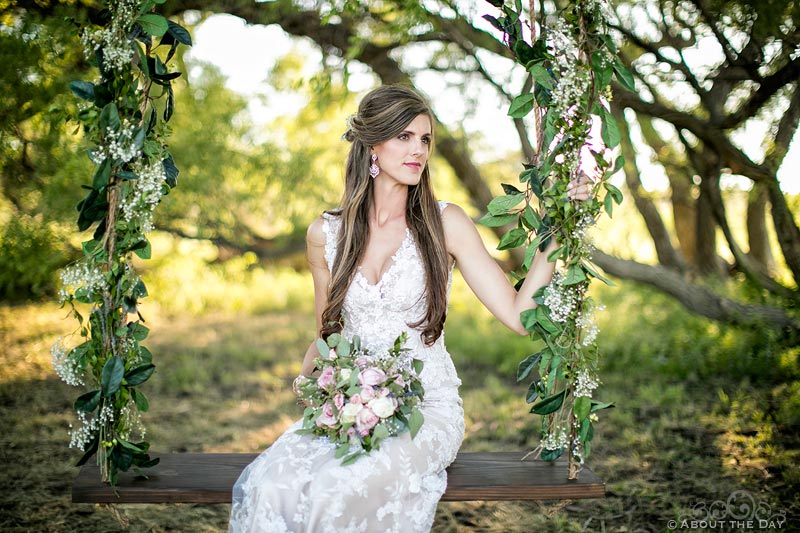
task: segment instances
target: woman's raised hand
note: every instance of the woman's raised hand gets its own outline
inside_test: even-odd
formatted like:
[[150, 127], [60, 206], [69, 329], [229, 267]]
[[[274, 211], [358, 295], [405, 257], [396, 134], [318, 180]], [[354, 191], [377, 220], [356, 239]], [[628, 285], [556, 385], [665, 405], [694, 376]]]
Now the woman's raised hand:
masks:
[[586, 201], [591, 197], [594, 181], [589, 175], [582, 170], [580, 170], [577, 177], [569, 183], [567, 191], [567, 197], [571, 200]]

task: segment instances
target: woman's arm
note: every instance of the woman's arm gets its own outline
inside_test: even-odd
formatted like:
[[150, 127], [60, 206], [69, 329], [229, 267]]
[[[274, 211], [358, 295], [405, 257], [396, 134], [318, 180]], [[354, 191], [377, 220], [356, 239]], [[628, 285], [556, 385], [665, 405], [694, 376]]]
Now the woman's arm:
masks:
[[[325, 257], [325, 248], [326, 236], [323, 230], [323, 219], [319, 216], [309, 227], [307, 233], [307, 258], [311, 271], [314, 287], [316, 326], [316, 336], [320, 333], [322, 324], [321, 317], [323, 312], [327, 305], [328, 288], [330, 280], [330, 274]], [[310, 376], [314, 368], [313, 359], [319, 355], [315, 342], [312, 341], [306, 352], [302, 365], [301, 374]]]
[[[547, 261], [547, 256], [557, 248], [556, 239], [552, 239], [545, 250], [536, 254], [526, 277], [519, 291], [516, 291], [504, 272], [488, 252], [473, 222], [458, 205], [450, 205], [443, 212], [443, 222], [448, 252], [453, 256], [466, 282], [486, 308], [499, 320], [512, 330], [522, 335], [528, 335], [520, 319], [520, 313], [536, 306], [532, 298], [536, 291], [550, 282], [556, 265]], [[576, 183], [571, 185], [569, 192], [570, 198], [583, 201], [589, 197], [589, 185]]]

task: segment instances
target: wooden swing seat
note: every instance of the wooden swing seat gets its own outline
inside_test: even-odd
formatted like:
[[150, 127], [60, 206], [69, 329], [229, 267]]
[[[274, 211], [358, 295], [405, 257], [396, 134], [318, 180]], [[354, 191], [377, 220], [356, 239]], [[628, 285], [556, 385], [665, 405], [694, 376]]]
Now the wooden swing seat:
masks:
[[[205, 504], [230, 503], [232, 486], [246, 465], [253, 461], [257, 454], [237, 453], [185, 453], [163, 454], [152, 453], [150, 457], [160, 457], [160, 464], [146, 471], [147, 478], [131, 472], [121, 473], [116, 490], [100, 481], [99, 467], [93, 463], [82, 466], [72, 488], [72, 501], [76, 503], [186, 503]], [[448, 485], [441, 501], [512, 500], [567, 500], [605, 497], [605, 485], [589, 468], [583, 468], [578, 480], [567, 480], [567, 460], [550, 463], [529, 458], [521, 462], [524, 452], [490, 452], [476, 453], [462, 452], [448, 468]]]

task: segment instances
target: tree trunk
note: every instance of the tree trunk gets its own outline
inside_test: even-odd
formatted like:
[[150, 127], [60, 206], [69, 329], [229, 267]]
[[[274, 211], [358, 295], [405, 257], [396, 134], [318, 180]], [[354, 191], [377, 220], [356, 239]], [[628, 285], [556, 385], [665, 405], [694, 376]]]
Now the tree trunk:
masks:
[[719, 296], [706, 287], [690, 282], [673, 270], [658, 266], [647, 265], [631, 260], [620, 259], [597, 250], [592, 254], [592, 260], [608, 274], [624, 279], [636, 281], [656, 288], [674, 297], [691, 312], [725, 323], [733, 325], [751, 327], [767, 326], [781, 331], [787, 340], [796, 341], [800, 335], [800, 325], [796, 322], [781, 308], [760, 305], [744, 304]]
[[616, 106], [612, 105], [612, 111], [621, 132], [621, 152], [625, 160], [623, 167], [627, 185], [635, 205], [642, 217], [649, 233], [654, 243], [659, 263], [665, 266], [675, 268], [681, 271], [686, 270], [682, 259], [672, 244], [669, 234], [657, 209], [652, 200], [644, 195], [642, 190], [640, 173], [635, 159], [636, 153], [630, 137], [630, 132], [627, 121], [622, 111]]
[[771, 249], [767, 230], [766, 213], [768, 202], [768, 191], [762, 184], [754, 184], [748, 196], [747, 217], [746, 221], [748, 237], [749, 255], [767, 275], [775, 271], [775, 260]]
[[716, 236], [716, 223], [711, 195], [714, 177], [706, 175], [701, 178], [700, 193], [696, 205], [696, 248], [695, 252], [696, 266], [699, 272], [705, 275], [721, 275], [725, 273], [717, 253]]

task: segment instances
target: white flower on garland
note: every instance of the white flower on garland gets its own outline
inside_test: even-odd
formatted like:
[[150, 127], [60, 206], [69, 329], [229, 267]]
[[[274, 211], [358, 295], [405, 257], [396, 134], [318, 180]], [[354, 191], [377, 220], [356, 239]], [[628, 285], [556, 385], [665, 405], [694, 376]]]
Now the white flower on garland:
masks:
[[71, 299], [78, 289], [85, 288], [88, 297], [91, 298], [95, 295], [100, 294], [107, 290], [107, 282], [103, 271], [96, 265], [90, 265], [85, 262], [78, 262], [63, 269], [60, 274], [60, 278], [62, 286], [59, 292], [59, 303], [63, 303]]
[[160, 202], [163, 195], [163, 189], [166, 176], [163, 166], [161, 162], [149, 163], [140, 160], [133, 163], [133, 172], [137, 175], [137, 179], [129, 180], [126, 192], [120, 199], [119, 206], [125, 221], [130, 222], [135, 221], [139, 223], [142, 233], [149, 233], [153, 228], [153, 211]]
[[66, 383], [73, 386], [80, 386], [84, 385], [83, 375], [83, 371], [74, 359], [70, 357], [71, 350], [64, 345], [61, 337], [59, 337], [55, 344], [51, 348], [52, 364], [59, 377]]
[[551, 282], [546, 288], [544, 294], [544, 303], [550, 310], [552, 320], [561, 323], [565, 323], [574, 312], [581, 299], [578, 291], [571, 286], [566, 286], [563, 284], [565, 276], [562, 271], [558, 270], [554, 272]]

